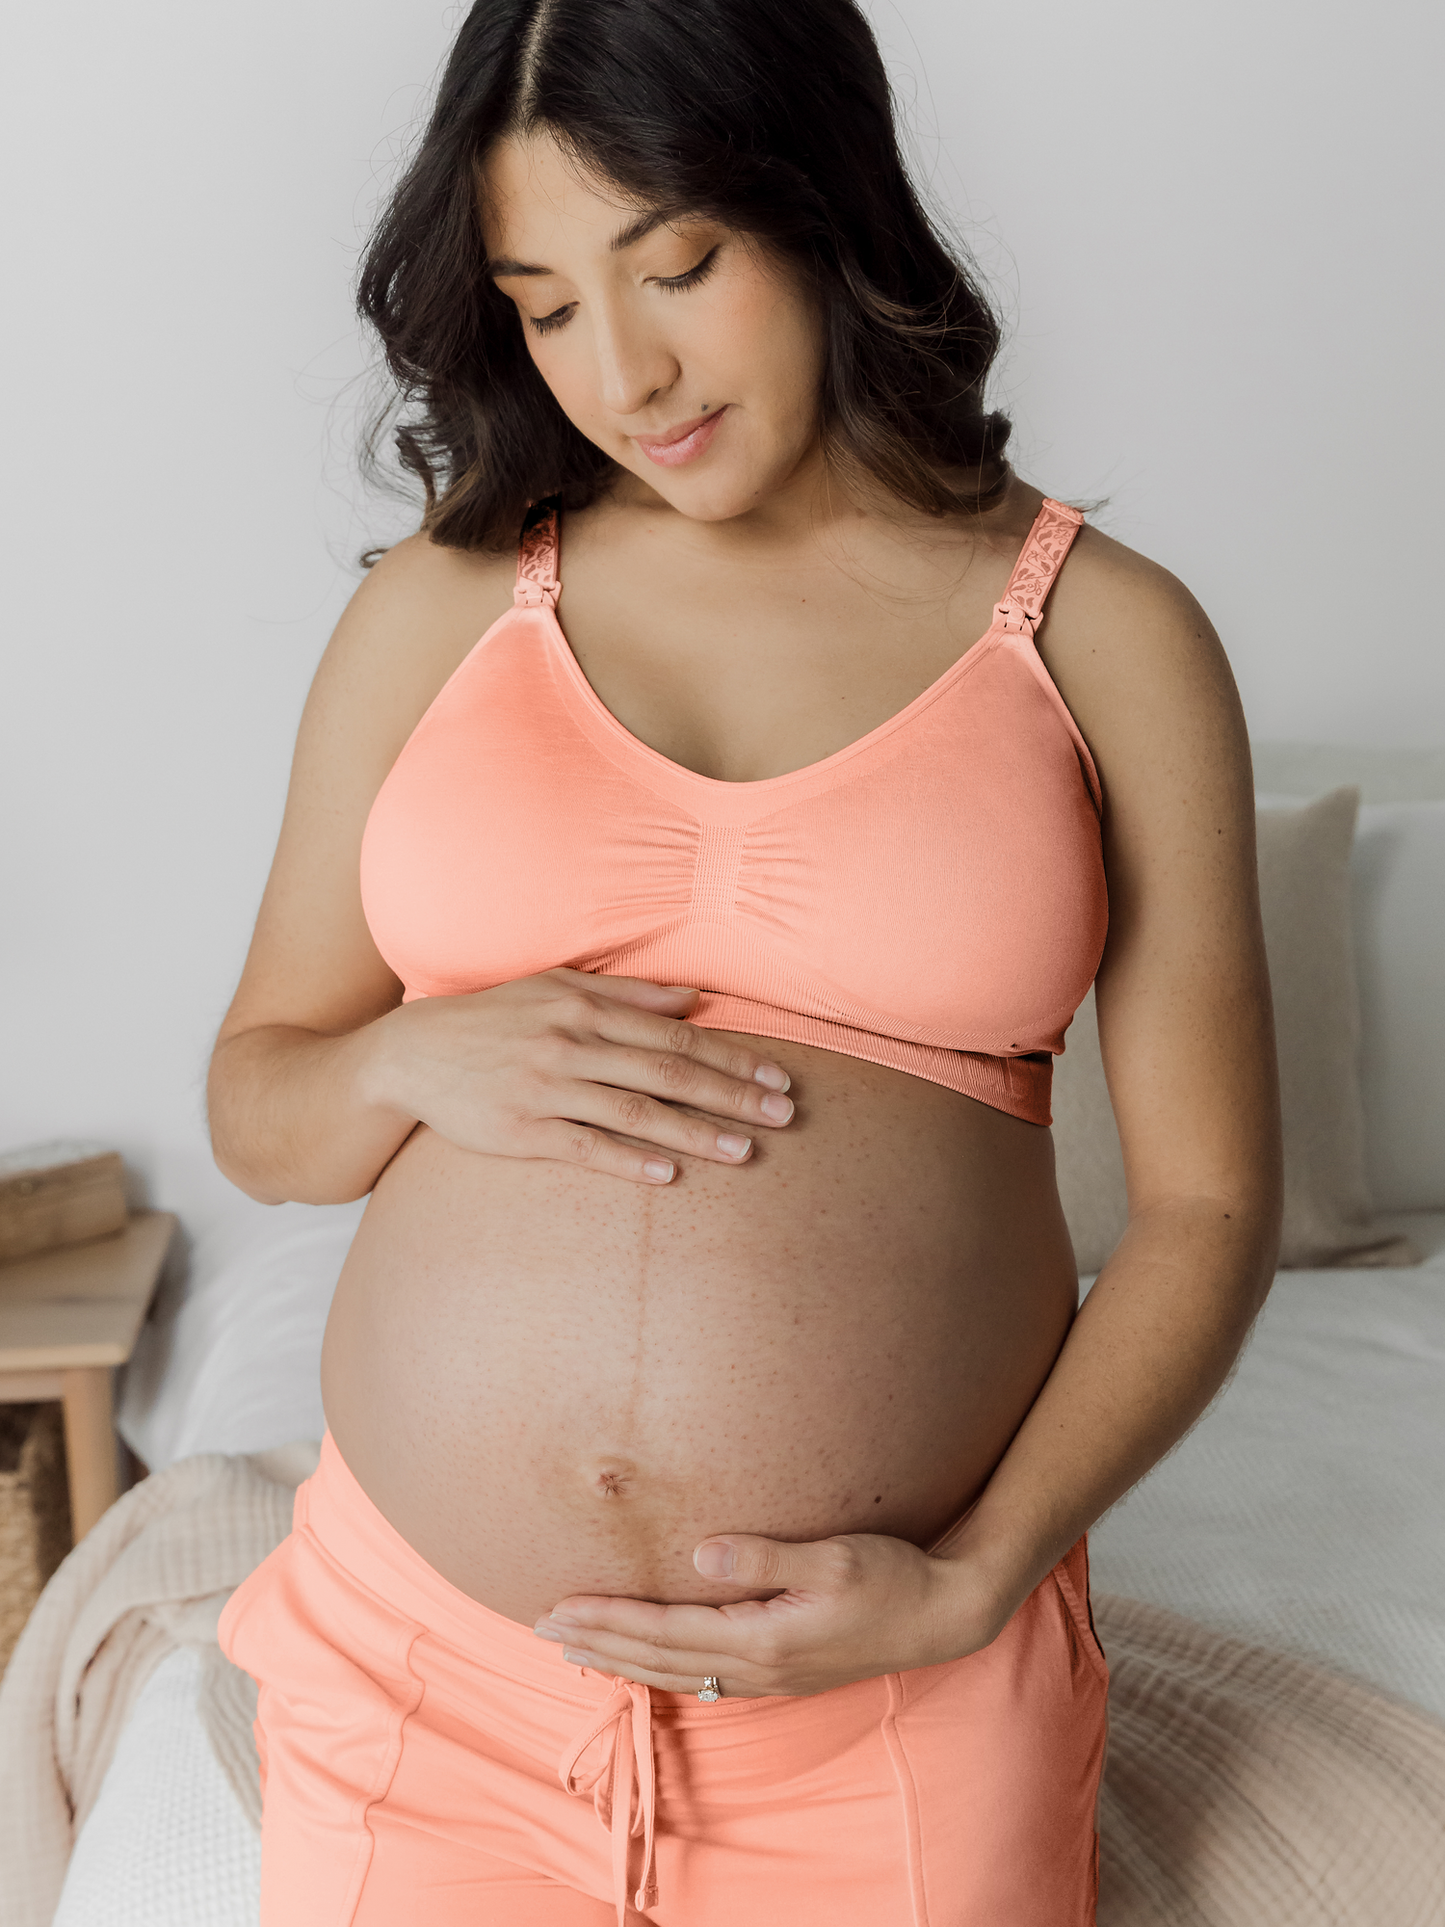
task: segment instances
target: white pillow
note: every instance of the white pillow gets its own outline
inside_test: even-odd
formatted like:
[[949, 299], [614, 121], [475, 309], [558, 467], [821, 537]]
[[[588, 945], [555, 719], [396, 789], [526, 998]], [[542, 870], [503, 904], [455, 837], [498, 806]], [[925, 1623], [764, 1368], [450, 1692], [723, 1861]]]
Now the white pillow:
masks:
[[246, 1213], [195, 1252], [189, 1287], [178, 1307], [163, 1306], [145, 1326], [122, 1383], [117, 1418], [119, 1432], [152, 1472], [197, 1452], [258, 1452], [299, 1438], [321, 1438], [324, 1427], [319, 1381], [320, 1348], [331, 1298], [366, 1200], [331, 1207], [290, 1203]]
[[[1258, 826], [1260, 896], [1275, 1010], [1284, 1134], [1284, 1216], [1280, 1261], [1282, 1267], [1376, 1266], [1418, 1263], [1414, 1247], [1376, 1221], [1366, 1173], [1365, 1120], [1359, 1071], [1361, 1025], [1354, 963], [1352, 841], [1360, 791], [1347, 786], [1307, 803], [1296, 797], [1259, 799]], [[1073, 1021], [1054, 1078], [1054, 1143], [1059, 1190], [1081, 1274], [1099, 1270], [1123, 1233], [1129, 1218], [1122, 1157], [1105, 1079], [1091, 993]]]
[[1361, 1009], [1361, 1075], [1369, 1181], [1377, 1208], [1399, 1211], [1445, 1209], [1445, 801], [1366, 804], [1359, 811], [1352, 869], [1356, 963]]
[[[1351, 868], [1353, 930], [1361, 1025], [1361, 1077], [1369, 1183], [1377, 1210], [1445, 1210], [1445, 800], [1412, 800], [1362, 805], [1358, 814]], [[1315, 799], [1269, 791], [1256, 797], [1261, 808], [1298, 808]]]

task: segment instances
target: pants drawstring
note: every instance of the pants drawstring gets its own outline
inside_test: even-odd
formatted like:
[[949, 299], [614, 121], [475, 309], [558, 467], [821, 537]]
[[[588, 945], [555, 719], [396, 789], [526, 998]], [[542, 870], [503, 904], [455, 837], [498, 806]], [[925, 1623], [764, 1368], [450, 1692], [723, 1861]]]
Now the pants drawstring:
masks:
[[[631, 1885], [629, 1875], [630, 1839], [641, 1834], [644, 1844], [640, 1883], [631, 1896], [638, 1911], [657, 1903], [658, 1895], [653, 1866], [656, 1788], [649, 1689], [645, 1685], [619, 1679], [593, 1724], [562, 1757], [558, 1775], [567, 1793], [581, 1796], [591, 1791], [598, 1819], [611, 1833], [613, 1877], [619, 1927], [626, 1927], [626, 1911]], [[611, 1749], [605, 1744], [610, 1729]]]

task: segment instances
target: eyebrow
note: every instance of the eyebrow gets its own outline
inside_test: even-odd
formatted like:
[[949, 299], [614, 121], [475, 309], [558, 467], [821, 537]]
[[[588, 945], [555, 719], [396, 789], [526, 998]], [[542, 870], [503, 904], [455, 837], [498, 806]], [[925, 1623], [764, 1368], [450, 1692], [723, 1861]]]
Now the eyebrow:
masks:
[[[677, 211], [655, 209], [642, 212], [613, 235], [608, 245], [611, 252], [622, 251], [643, 239], [657, 228], [678, 217]], [[547, 276], [557, 271], [542, 265], [523, 262], [511, 257], [497, 257], [488, 259], [486, 272], [491, 278], [517, 276]]]

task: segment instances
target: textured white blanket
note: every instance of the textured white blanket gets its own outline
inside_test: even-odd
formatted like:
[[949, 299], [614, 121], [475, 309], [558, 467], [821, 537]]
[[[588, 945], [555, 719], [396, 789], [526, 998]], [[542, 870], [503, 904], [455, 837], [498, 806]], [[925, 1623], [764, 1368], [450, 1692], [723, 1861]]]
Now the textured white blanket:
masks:
[[253, 1739], [255, 1688], [221, 1653], [215, 1637], [219, 1611], [232, 1590], [289, 1531], [295, 1485], [315, 1467], [317, 1447], [305, 1445], [248, 1458], [208, 1455], [181, 1462], [130, 1490], [71, 1553], [49, 1583], [13, 1652], [0, 1692], [0, 1927], [51, 1927], [76, 1835], [97, 1797], [131, 1708], [158, 1663], [180, 1645], [195, 1648], [201, 1665], [200, 1707], [219, 1764], [232, 1782], [242, 1809], [259, 1820], [258, 1772]]
[[1109, 1751], [1101, 1810], [1100, 1927], [1438, 1927], [1445, 1918], [1445, 1723], [1324, 1668], [1244, 1642], [1227, 1640], [1186, 1619], [1139, 1602], [1103, 1595], [1095, 1599], [1095, 1618], [1111, 1671]]
[[260, 1836], [243, 1814], [197, 1710], [203, 1669], [199, 1652], [180, 1647], [159, 1664], [142, 1691], [123, 1730], [101, 1797], [78, 1835], [53, 1927], [257, 1927], [260, 1899]]

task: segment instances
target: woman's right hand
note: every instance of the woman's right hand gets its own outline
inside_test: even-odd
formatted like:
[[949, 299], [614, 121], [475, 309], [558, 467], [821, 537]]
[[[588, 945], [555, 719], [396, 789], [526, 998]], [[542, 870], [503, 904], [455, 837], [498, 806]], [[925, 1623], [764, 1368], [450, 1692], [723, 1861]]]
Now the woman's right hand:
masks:
[[674, 1152], [734, 1165], [751, 1156], [753, 1129], [783, 1127], [793, 1116], [788, 1074], [765, 1058], [687, 1021], [699, 992], [666, 988], [636, 979], [557, 968], [477, 993], [415, 1000], [391, 1011], [372, 1026], [377, 1045], [367, 1081], [371, 1101], [416, 1119], [465, 1151], [578, 1164], [635, 1182], [665, 1184], [675, 1176]]

